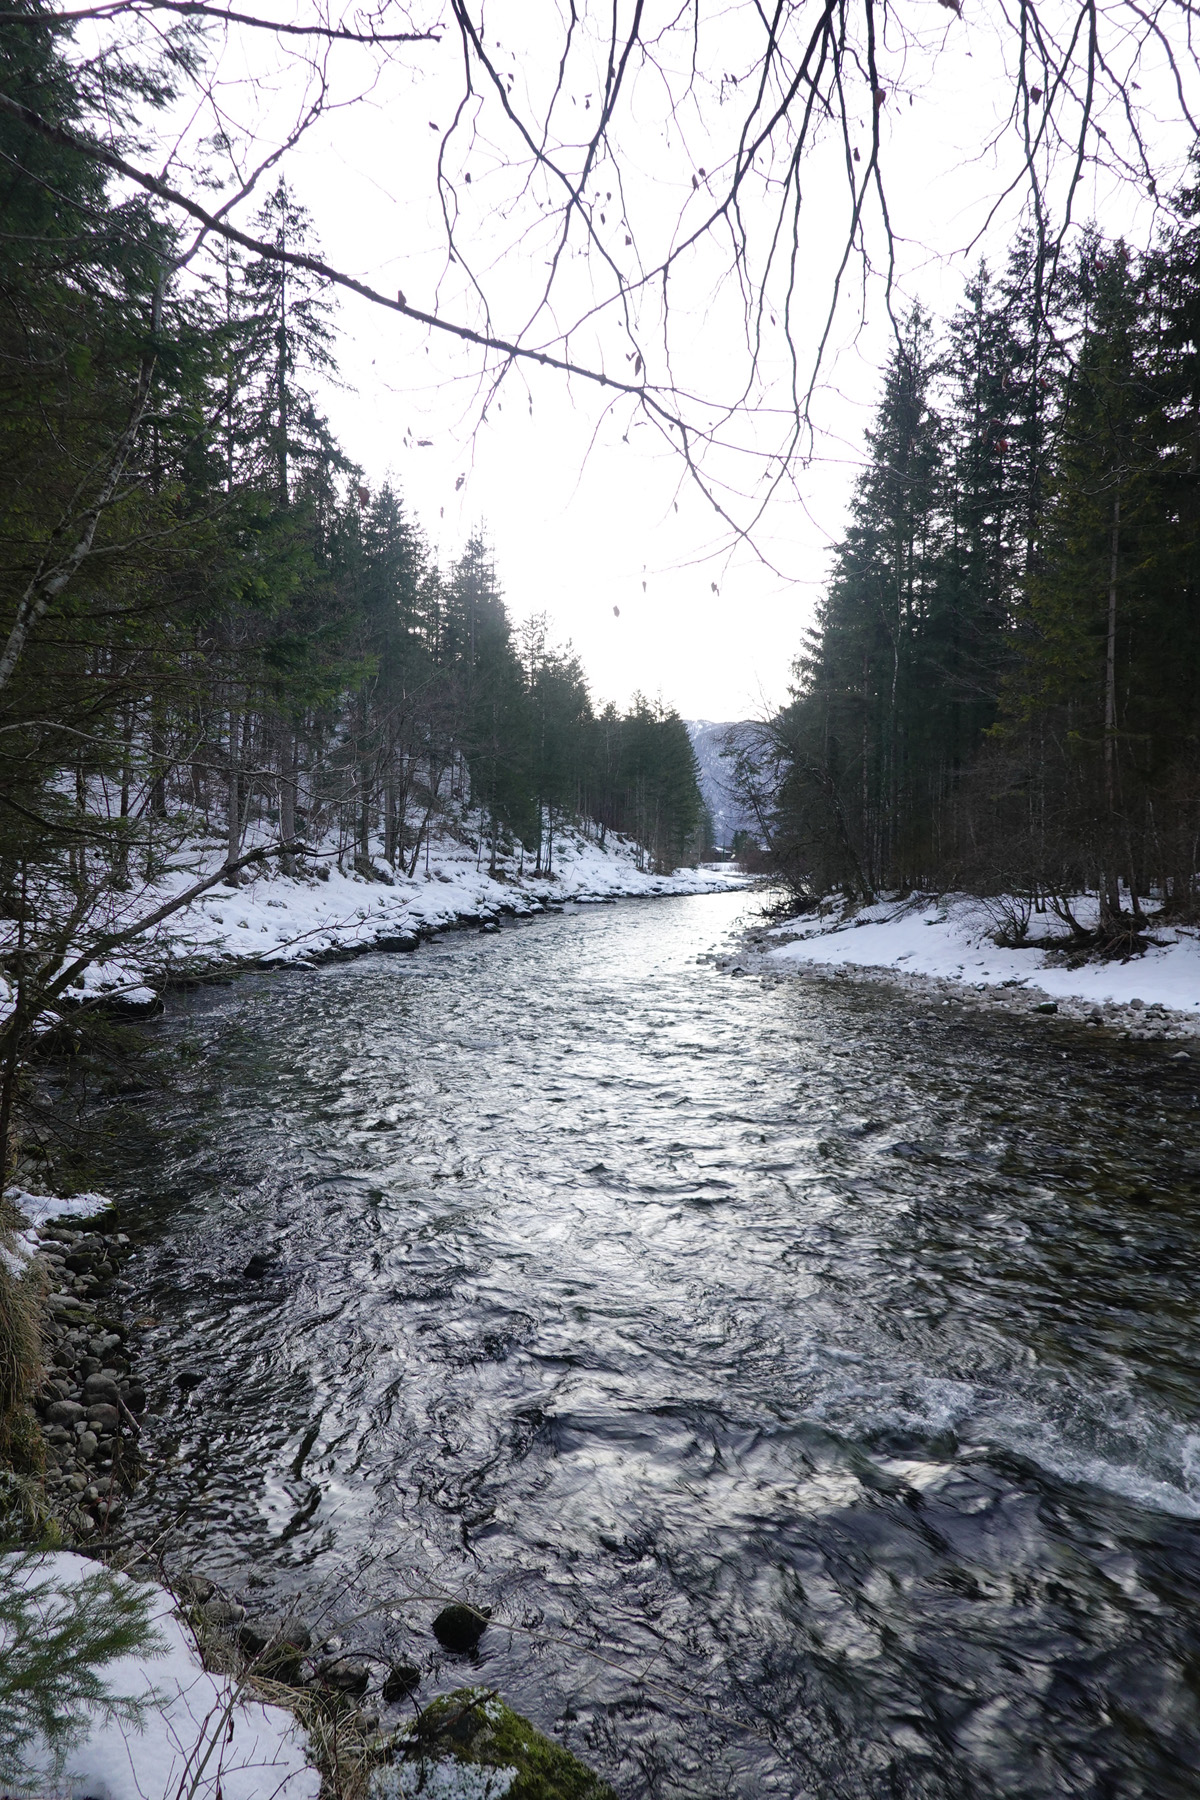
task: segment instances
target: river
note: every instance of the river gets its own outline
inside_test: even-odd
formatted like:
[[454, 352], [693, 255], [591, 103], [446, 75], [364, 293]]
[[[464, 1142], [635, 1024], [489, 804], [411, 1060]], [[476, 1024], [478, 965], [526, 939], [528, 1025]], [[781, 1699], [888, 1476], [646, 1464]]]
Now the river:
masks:
[[[169, 1526], [175, 1555], [263, 1596], [322, 1594], [347, 1646], [419, 1662], [423, 1694], [485, 1681], [603, 1771], [627, 1800], [739, 1797], [1180, 1797], [1200, 1794], [1200, 1398], [1198, 1065], [1046, 1019], [983, 1015], [852, 982], [740, 980], [712, 966], [755, 899], [729, 894], [588, 908], [312, 971], [264, 975], [178, 999], [150, 1031], [174, 1084], [111, 1113], [121, 1147], [108, 1170], [142, 1249], [126, 1268], [151, 1399], [149, 1477], [130, 1513], [142, 1538]], [[428, 1632], [446, 1596], [494, 1609], [477, 1663], [455, 1661]]]

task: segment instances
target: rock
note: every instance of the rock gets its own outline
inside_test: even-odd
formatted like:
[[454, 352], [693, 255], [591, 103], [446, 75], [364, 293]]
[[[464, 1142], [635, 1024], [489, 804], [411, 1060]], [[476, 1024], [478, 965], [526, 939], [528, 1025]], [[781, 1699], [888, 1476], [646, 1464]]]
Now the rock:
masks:
[[87, 1412], [88, 1423], [95, 1431], [111, 1433], [119, 1429], [121, 1414], [116, 1406], [105, 1404], [97, 1404], [90, 1407]]
[[175, 1582], [175, 1589], [181, 1599], [194, 1604], [202, 1604], [212, 1598], [216, 1591], [216, 1583], [211, 1579], [201, 1574], [187, 1573], [179, 1576]]
[[47, 1423], [70, 1428], [85, 1417], [85, 1407], [78, 1402], [70, 1400], [56, 1400], [48, 1407], [46, 1415]]
[[1183, 1062], [1187, 1062], [1191, 1060], [1190, 1054], [1185, 1049], [1175, 1053], [1171, 1056], [1170, 1060], [1177, 1063]]
[[417, 1691], [421, 1681], [421, 1671], [414, 1665], [400, 1661], [390, 1667], [382, 1685], [382, 1697], [389, 1705], [398, 1703]]
[[268, 1615], [245, 1621], [238, 1635], [239, 1644], [244, 1654], [253, 1659], [256, 1673], [289, 1686], [303, 1686], [305, 1677], [303, 1665], [304, 1655], [311, 1645], [311, 1633], [301, 1620], [286, 1615]]
[[432, 1628], [435, 1636], [444, 1648], [458, 1654], [469, 1654], [475, 1650], [487, 1626], [490, 1609], [477, 1609], [466, 1605], [456, 1604], [445, 1608], [434, 1618]]
[[146, 1395], [144, 1390], [140, 1385], [130, 1384], [122, 1396], [125, 1404], [131, 1413], [137, 1415], [143, 1413], [146, 1407]]
[[84, 1383], [83, 1392], [87, 1405], [102, 1404], [116, 1407], [119, 1401], [120, 1394], [117, 1380], [106, 1371], [101, 1371], [88, 1377]]
[[234, 1627], [240, 1626], [245, 1617], [245, 1608], [237, 1602], [215, 1593], [212, 1597], [201, 1604], [197, 1609], [198, 1614], [203, 1623], [217, 1630], [229, 1630]]
[[187, 1368], [178, 1372], [175, 1378], [176, 1385], [185, 1393], [192, 1391], [200, 1385], [205, 1378], [201, 1373]]
[[1059, 1010], [1057, 1002], [1047, 1001], [1038, 1004], [1033, 1008], [1034, 1012], [1041, 1014], [1056, 1014]]
[[95, 1456], [99, 1446], [98, 1438], [94, 1432], [89, 1429], [84, 1431], [77, 1439], [76, 1451], [79, 1458], [84, 1461], [91, 1461]]
[[514, 1800], [616, 1800], [612, 1789], [569, 1752], [537, 1731], [528, 1720], [513, 1712], [497, 1698], [478, 1689], [463, 1689], [438, 1698], [423, 1710], [410, 1735], [404, 1741], [404, 1765], [400, 1782], [379, 1785], [380, 1795], [435, 1794], [483, 1794], [490, 1791], [488, 1770], [494, 1773]]
[[318, 1677], [322, 1684], [344, 1694], [355, 1696], [365, 1693], [370, 1681], [370, 1665], [350, 1657], [339, 1657], [321, 1664], [318, 1670]]
[[244, 1278], [252, 1280], [262, 1280], [273, 1265], [275, 1258], [267, 1252], [255, 1252], [250, 1258], [242, 1271]]
[[247, 1619], [239, 1634], [239, 1643], [248, 1655], [254, 1656], [273, 1645], [288, 1646], [299, 1653], [311, 1648], [311, 1633], [302, 1621], [290, 1615], [272, 1614]]

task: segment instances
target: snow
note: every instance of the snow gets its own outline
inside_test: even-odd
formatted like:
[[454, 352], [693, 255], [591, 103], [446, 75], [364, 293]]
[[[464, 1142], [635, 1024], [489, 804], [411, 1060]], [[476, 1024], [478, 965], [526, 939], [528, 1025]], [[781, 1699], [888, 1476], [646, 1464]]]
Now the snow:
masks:
[[373, 1779], [370, 1791], [371, 1800], [404, 1800], [420, 1795], [426, 1800], [502, 1800], [509, 1792], [519, 1772], [508, 1766], [494, 1767], [460, 1762], [452, 1757], [420, 1759], [401, 1763], [378, 1773]]
[[[56, 1791], [80, 1800], [173, 1800], [182, 1792], [201, 1800], [232, 1800], [317, 1800], [321, 1777], [307, 1759], [301, 1729], [286, 1709], [257, 1703], [240, 1692], [234, 1677], [207, 1674], [169, 1593], [153, 1587], [150, 1614], [160, 1647], [112, 1663], [106, 1673], [109, 1694], [145, 1702], [147, 1710], [140, 1726], [94, 1715], [84, 1737], [70, 1751]], [[59, 1551], [34, 1558], [0, 1558], [2, 1576], [44, 1595], [45, 1618], [62, 1606], [61, 1594], [97, 1571], [97, 1563], [74, 1554]], [[36, 1771], [51, 1775], [53, 1762], [45, 1746], [31, 1758]]]
[[111, 1199], [100, 1194], [86, 1193], [67, 1198], [42, 1194], [32, 1194], [20, 1189], [11, 1188], [5, 1191], [5, 1200], [18, 1211], [26, 1222], [28, 1229], [14, 1233], [10, 1247], [0, 1246], [0, 1260], [13, 1276], [21, 1276], [37, 1249], [37, 1233], [45, 1224], [62, 1217], [92, 1218], [113, 1206]]
[[[476, 863], [476, 851], [466, 842], [447, 834], [435, 839], [414, 875], [392, 875], [380, 858], [374, 865], [385, 880], [369, 880], [325, 848], [308, 859], [306, 872], [290, 878], [271, 863], [256, 865], [242, 887], [218, 884], [115, 959], [90, 967], [67, 997], [77, 1004], [108, 997], [136, 1007], [154, 1002], [158, 990], [172, 977], [201, 974], [224, 965], [299, 966], [331, 952], [365, 950], [382, 941], [411, 939], [462, 921], [492, 922], [505, 912], [523, 917], [566, 902], [584, 904], [622, 897], [687, 895], [747, 886], [745, 877], [726, 867], [692, 868], [666, 876], [638, 867], [639, 849], [631, 840], [610, 833], [603, 847], [577, 830], [565, 830], [555, 839], [553, 875], [534, 876], [510, 856], [501, 862], [497, 878]], [[146, 914], [172, 894], [187, 890], [205, 870], [223, 865], [224, 846], [196, 844], [158, 884], [122, 901], [128, 918]], [[111, 925], [122, 923], [119, 906]]]
[[[1086, 961], [1069, 968], [1061, 948], [1046, 947], [1046, 938], [1064, 939], [1067, 933], [1057, 920], [1039, 915], [1032, 926], [1030, 947], [1005, 949], [994, 940], [1006, 903], [959, 895], [919, 898], [792, 920], [767, 931], [766, 964], [781, 974], [809, 965], [830, 969], [882, 970], [982, 989], [1020, 990], [1033, 1003], [1045, 999], [1115, 1010], [1158, 1008], [1189, 1015], [1200, 1029], [1200, 931], [1150, 924], [1151, 945], [1144, 954], [1124, 961]], [[1088, 924], [1095, 905], [1081, 900], [1075, 916]]]

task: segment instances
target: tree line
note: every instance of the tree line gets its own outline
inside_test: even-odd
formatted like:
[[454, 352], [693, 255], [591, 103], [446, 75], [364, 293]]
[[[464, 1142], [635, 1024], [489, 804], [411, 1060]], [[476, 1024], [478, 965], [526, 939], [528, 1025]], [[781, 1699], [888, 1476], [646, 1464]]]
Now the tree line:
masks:
[[958, 887], [1023, 896], [1013, 927], [1023, 931], [1030, 906], [1052, 906], [1079, 940], [1089, 936], [1073, 896], [1099, 893], [1101, 938], [1116, 943], [1140, 930], [1151, 897], [1182, 918], [1196, 915], [1200, 785], [1200, 189], [1180, 194], [1170, 228], [1144, 253], [1089, 231], [1072, 260], [1050, 269], [1031, 238], [1018, 241], [998, 275], [981, 266], [942, 329], [915, 306], [899, 331], [828, 585], [795, 667], [791, 702], [738, 755], [738, 781], [757, 812], [775, 863], [801, 897], [837, 889], [864, 901], [886, 891]]
[[[578, 657], [548, 642], [544, 619], [513, 627], [482, 532], [444, 569], [392, 487], [372, 488], [328, 427], [318, 389], [337, 374], [331, 298], [317, 274], [222, 243], [191, 240], [150, 201], [112, 183], [94, 160], [4, 114], [0, 127], [0, 959], [7, 995], [0, 1026], [5, 1155], [21, 1051], [45, 1006], [61, 999], [88, 959], [110, 955], [160, 919], [161, 878], [170, 871], [237, 882], [248, 864], [276, 852], [290, 871], [321, 871], [314, 850], [375, 881], [415, 873], [435, 831], [454, 830], [488, 866], [553, 875], [558, 835], [567, 821], [636, 838], [643, 862], [667, 869], [703, 847], [705, 821], [687, 729], [672, 710], [638, 697], [626, 711], [594, 707]], [[0, 25], [7, 84], [42, 118], [119, 137], [172, 94], [193, 50], [189, 23], [162, 35], [159, 59], [67, 58], [68, 28], [28, 0]], [[262, 200], [254, 227], [266, 244], [297, 250], [310, 242], [309, 222], [280, 177]]]

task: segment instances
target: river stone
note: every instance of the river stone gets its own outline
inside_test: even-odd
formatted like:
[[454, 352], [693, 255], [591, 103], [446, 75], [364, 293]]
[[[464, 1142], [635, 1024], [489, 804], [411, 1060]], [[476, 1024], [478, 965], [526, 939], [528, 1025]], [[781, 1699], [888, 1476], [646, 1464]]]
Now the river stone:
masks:
[[71, 1400], [56, 1400], [47, 1408], [46, 1417], [49, 1424], [71, 1427], [84, 1418], [86, 1408], [78, 1402]]
[[87, 1417], [89, 1425], [98, 1431], [111, 1433], [118, 1429], [120, 1422], [120, 1412], [116, 1406], [101, 1403], [89, 1407]]
[[369, 1684], [370, 1676], [369, 1665], [356, 1659], [348, 1657], [339, 1657], [323, 1663], [318, 1670], [318, 1676], [322, 1684], [344, 1694], [356, 1696], [364, 1694]]
[[404, 1761], [378, 1773], [370, 1790], [373, 1800], [386, 1800], [419, 1793], [430, 1795], [504, 1795], [506, 1800], [616, 1800], [612, 1789], [581, 1762], [484, 1689], [462, 1689], [437, 1699], [424, 1708], [404, 1744]]
[[99, 1446], [98, 1438], [94, 1432], [89, 1429], [85, 1431], [78, 1437], [76, 1447], [77, 1456], [84, 1461], [91, 1461], [95, 1456]]
[[204, 1379], [203, 1375], [195, 1370], [183, 1369], [178, 1372], [175, 1378], [176, 1384], [183, 1392], [189, 1392], [201, 1385]]
[[242, 1272], [245, 1279], [261, 1280], [269, 1271], [275, 1260], [274, 1256], [264, 1252], [255, 1252], [249, 1259]]
[[307, 1626], [300, 1620], [285, 1614], [270, 1614], [246, 1619], [239, 1634], [239, 1641], [246, 1654], [253, 1656], [273, 1645], [287, 1646], [299, 1652], [311, 1649], [311, 1634]]
[[218, 1594], [214, 1594], [197, 1608], [198, 1615], [206, 1625], [219, 1630], [226, 1630], [236, 1626], [240, 1626], [245, 1617], [245, 1608], [239, 1603]]
[[216, 1591], [216, 1583], [210, 1578], [201, 1574], [189, 1572], [177, 1576], [174, 1586], [177, 1594], [187, 1602], [199, 1605], [211, 1599]]
[[311, 1645], [311, 1634], [301, 1621], [278, 1614], [247, 1621], [239, 1631], [239, 1644], [244, 1654], [253, 1659], [256, 1674], [289, 1686], [300, 1687], [305, 1684], [304, 1655]]
[[432, 1628], [435, 1636], [444, 1648], [458, 1654], [469, 1654], [475, 1650], [487, 1626], [490, 1609], [477, 1609], [466, 1605], [454, 1604], [443, 1609], [433, 1620]]
[[1051, 1001], [1048, 1001], [1037, 1004], [1033, 1009], [1036, 1013], [1043, 1014], [1054, 1014], [1058, 1012], [1058, 1003]]
[[405, 1699], [419, 1688], [421, 1680], [421, 1671], [414, 1665], [403, 1661], [392, 1665], [389, 1669], [382, 1686], [382, 1697], [388, 1704], [395, 1704]]
[[88, 1377], [85, 1381], [83, 1391], [88, 1405], [99, 1404], [115, 1406], [119, 1403], [119, 1388], [117, 1380], [108, 1372], [103, 1370]]

